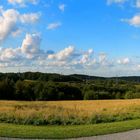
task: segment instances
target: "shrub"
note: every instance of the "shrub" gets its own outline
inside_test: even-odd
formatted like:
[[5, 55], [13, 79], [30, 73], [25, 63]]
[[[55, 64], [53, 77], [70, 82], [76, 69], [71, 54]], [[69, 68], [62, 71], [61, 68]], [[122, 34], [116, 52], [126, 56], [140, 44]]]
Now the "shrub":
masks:
[[88, 90], [90, 91], [86, 91], [84, 95], [84, 100], [91, 100], [98, 99], [98, 95], [97, 92], [96, 92], [92, 90]]

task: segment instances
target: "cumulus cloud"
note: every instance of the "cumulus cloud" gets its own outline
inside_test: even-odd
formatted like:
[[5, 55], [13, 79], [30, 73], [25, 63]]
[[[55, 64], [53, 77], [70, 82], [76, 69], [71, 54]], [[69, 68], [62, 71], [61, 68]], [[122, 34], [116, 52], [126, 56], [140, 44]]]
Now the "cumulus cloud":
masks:
[[20, 19], [22, 23], [34, 23], [39, 20], [40, 14], [38, 13], [29, 13], [31, 14], [26, 14], [20, 15]]
[[9, 62], [12, 63], [10, 62], [15, 62], [15, 65], [19, 60], [23, 61], [23, 62], [27, 60], [28, 61], [33, 58], [37, 57], [37, 56], [41, 55], [41, 53], [43, 54], [41, 50], [40, 51], [40, 46], [41, 40], [40, 36], [36, 34], [26, 34], [25, 38], [24, 38], [22, 43], [21, 46], [22, 47], [12, 48], [0, 48], [0, 62], [7, 62], [5, 63]]
[[9, 3], [14, 5], [14, 4], [18, 3], [19, 4], [23, 4], [24, 2], [24, 0], [8, 0]]
[[52, 54], [48, 55], [48, 58], [51, 59], [61, 60], [65, 60], [69, 58], [74, 52], [74, 46], [70, 46], [68, 47], [63, 50], [62, 50], [59, 52], [55, 54]]
[[16, 5], [16, 4], [22, 7], [26, 6], [27, 3], [36, 4], [38, 3], [38, 0], [8, 0], [9, 4]]
[[1, 61], [5, 61], [18, 60], [20, 56], [20, 49], [18, 48], [15, 49], [11, 48], [3, 48], [5, 49], [1, 49], [0, 52], [0, 59]]
[[[44, 60], [44, 55], [45, 52], [40, 49], [41, 38], [40, 37], [38, 34], [26, 34], [25, 38], [24, 38], [20, 47], [14, 48], [11, 47], [7, 48], [0, 48], [0, 67], [4, 68], [5, 67], [20, 67], [18, 66], [26, 67], [24, 66], [29, 67], [34, 64], [37, 66], [39, 64], [36, 62], [43, 60]], [[46, 57], [47, 59], [47, 56]]]
[[31, 34], [33, 35], [29, 34], [26, 34], [26, 36], [22, 43], [21, 48], [21, 52], [26, 55], [27, 58], [32, 58], [40, 53], [40, 46], [41, 40], [40, 36], [36, 34]]
[[89, 56], [85, 54], [86, 55], [83, 55], [80, 61], [80, 63], [84, 64], [89, 61]]
[[80, 62], [82, 64], [83, 64], [87, 63], [91, 61], [90, 58], [90, 57], [93, 53], [93, 49], [89, 49], [88, 51], [83, 54], [81, 59]]
[[99, 63], [104, 63], [104, 61], [105, 61], [107, 57], [106, 53], [100, 53], [99, 56]]
[[[122, 4], [126, 2], [128, 3], [130, 7], [135, 8], [140, 8], [140, 0], [132, 0], [134, 1], [126, 0], [107, 0], [107, 4], [109, 4], [109, 5], [114, 3], [117, 4]], [[140, 27], [140, 13], [136, 13], [133, 17], [129, 18], [124, 18], [120, 20], [123, 22], [125, 22], [132, 26], [136, 27]]]
[[37, 34], [26, 34], [26, 35], [21, 44], [21, 47], [13, 48], [0, 48], [0, 67], [8, 67], [29, 66], [33, 65], [35, 66], [51, 68], [54, 67], [64, 68], [64, 69], [81, 67], [81, 68], [88, 63], [89, 63], [91, 58], [90, 55], [92, 55], [93, 51], [94, 50], [90, 49], [86, 51], [81, 52], [76, 50], [74, 46], [71, 45], [57, 52], [55, 52], [52, 50], [45, 51], [40, 49], [41, 39], [41, 37]]
[[64, 12], [65, 10], [66, 5], [64, 4], [60, 4], [58, 7], [60, 11]]
[[2, 10], [4, 9], [1, 9], [0, 14], [0, 26], [1, 24], [0, 33], [0, 41], [3, 41], [8, 35], [16, 30], [16, 25], [18, 18], [19, 14], [16, 10], [12, 9], [11, 9], [4, 11]]
[[121, 21], [125, 22], [135, 27], [140, 27], [140, 14], [137, 14], [130, 19], [122, 19]]
[[86, 71], [88, 74], [89, 70], [92, 73], [102, 73], [108, 72], [110, 75], [110, 71], [115, 69], [121, 69], [122, 71], [126, 71], [127, 67], [131, 66], [130, 59], [126, 57], [126, 58], [119, 59], [117, 60], [118, 61], [114, 60], [107, 59], [107, 54], [105, 53], [100, 53], [96, 56], [95, 57], [96, 53], [93, 52], [93, 48], [86, 51], [76, 50], [77, 49], [73, 46], [69, 46], [57, 52], [56, 52], [52, 50], [45, 51], [40, 49], [41, 42], [41, 38], [40, 35], [36, 34], [26, 34], [26, 35], [22, 42], [20, 47], [14, 48], [8, 47], [10, 48], [0, 48], [0, 68], [4, 68], [8, 67], [17, 69], [15, 67], [20, 68], [18, 67], [24, 68], [28, 68], [32, 67], [33, 71], [35, 68], [39, 68], [42, 72], [45, 70], [49, 70], [52, 72], [69, 71], [69, 73], [74, 72], [81, 72], [79, 73]]
[[117, 63], [120, 64], [125, 65], [130, 63], [130, 59], [128, 58], [125, 58], [117, 60]]
[[16, 10], [12, 9], [4, 10], [1, 6], [0, 11], [0, 26], [1, 24], [0, 33], [0, 42], [4, 40], [10, 35], [15, 33], [15, 34], [17, 33], [19, 29], [18, 27], [18, 23], [24, 24], [22, 23], [27, 23], [27, 24], [36, 22], [39, 18], [41, 16], [37, 13], [21, 14]]
[[50, 23], [47, 27], [48, 30], [53, 30], [58, 28], [62, 25], [61, 22], [53, 22], [55, 23]]

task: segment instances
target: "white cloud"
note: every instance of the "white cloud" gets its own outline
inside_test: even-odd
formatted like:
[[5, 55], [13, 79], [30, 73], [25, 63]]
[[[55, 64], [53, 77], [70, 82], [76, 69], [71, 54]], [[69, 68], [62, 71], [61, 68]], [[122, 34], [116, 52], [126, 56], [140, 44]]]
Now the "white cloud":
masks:
[[129, 6], [135, 8], [133, 7], [138, 8], [140, 8], [140, 0], [107, 0], [107, 4], [110, 5], [114, 3], [115, 4], [123, 4], [127, 2], [129, 5]]
[[[131, 0], [133, 1], [129, 0], [107, 0], [107, 4], [109, 4], [109, 5], [114, 3], [117, 4], [122, 4], [126, 2], [128, 3], [131, 8], [140, 8], [140, 0]], [[120, 20], [123, 22], [125, 22], [132, 26], [136, 27], [140, 27], [140, 13], [136, 13], [133, 17], [129, 18], [124, 18]]]
[[117, 60], [117, 63], [120, 64], [125, 65], [130, 63], [130, 59], [128, 58], [125, 58]]
[[64, 4], [60, 4], [58, 7], [60, 11], [64, 12], [65, 10], [66, 5]]
[[90, 61], [90, 57], [93, 53], [93, 49], [89, 49], [88, 51], [83, 54], [81, 59], [80, 62], [81, 64], [85, 64], [89, 62]]
[[93, 49], [89, 49], [88, 52], [88, 54], [92, 54], [94, 52]]
[[38, 68], [43, 72], [50, 70], [50, 72], [65, 72], [65, 75], [67, 71], [69, 73], [76, 72], [81, 73], [86, 72], [90, 72], [93, 74], [107, 74], [103, 76], [105, 76], [108, 74], [114, 74], [117, 70], [121, 69], [122, 72], [126, 72], [129, 67], [130, 65], [131, 67], [130, 59], [126, 57], [126, 58], [119, 59], [116, 64], [116, 60], [112, 61], [114, 60], [107, 59], [107, 54], [105, 53], [99, 53], [96, 57], [96, 53], [93, 53], [93, 49], [88, 49], [87, 51], [75, 50], [77, 49], [73, 46], [69, 46], [55, 53], [54, 51], [50, 50], [46, 51], [40, 49], [41, 45], [41, 39], [40, 35], [36, 34], [26, 34], [26, 35], [22, 42], [21, 43], [21, 47], [13, 48], [12, 47], [6, 48], [0, 48], [0, 68], [4, 69], [5, 68], [9, 68], [7, 69], [13, 68], [18, 69], [19, 67], [23, 68], [27, 70], [32, 67], [32, 70], [36, 70], [36, 68]]
[[8, 0], [9, 3], [13, 5], [17, 5], [16, 4], [22, 7], [25, 7], [26, 5], [26, 3], [37, 4], [38, 2], [38, 0]]
[[[107, 55], [105, 53], [101, 53], [95, 57], [96, 53], [94, 53], [94, 58], [93, 55], [93, 51], [94, 50], [90, 49], [86, 51], [82, 51], [76, 50], [74, 46], [69, 46], [60, 51], [56, 53], [54, 53], [54, 51], [49, 50], [50, 53], [47, 51], [40, 50], [40, 46], [41, 40], [39, 35], [37, 34], [26, 34], [25, 38], [23, 40], [21, 47], [15, 48], [0, 48], [0, 69], [1, 67], [4, 71], [4, 68], [8, 68], [8, 70], [12, 68], [18, 69], [21, 68], [28, 70], [32, 67], [32, 70], [36, 70], [36, 68], [40, 69], [40, 71], [45, 72], [46, 70], [49, 72], [64, 72], [66, 75], [67, 71], [69, 75], [69, 73], [77, 73], [75, 72], [82, 73], [93, 74], [96, 75], [111, 76], [116, 75], [118, 71], [121, 72], [119, 75], [127, 74], [131, 73], [135, 71], [139, 71], [139, 62], [132, 66], [132, 63], [130, 63], [130, 59], [126, 57], [127, 58], [118, 59], [116, 64], [116, 60], [112, 61], [107, 59]], [[77, 54], [79, 55], [74, 55]]]
[[[58, 67], [61, 67], [67, 65], [66, 63], [68, 62], [65, 61], [51, 61], [53, 62], [49, 62], [45, 65], [53, 67], [52, 66], [56, 67], [54, 66]], [[44, 63], [43, 62], [43, 64], [44, 64]]]
[[20, 55], [19, 56], [20, 52], [20, 49], [18, 48], [15, 49], [11, 48], [4, 48], [6, 49], [2, 49], [0, 52], [0, 60], [3, 61], [7, 61], [11, 60], [18, 59]]
[[109, 5], [114, 3], [119, 4], [121, 4], [127, 1], [128, 0], [107, 0], [107, 4]]
[[27, 1], [33, 4], [36, 4], [40, 1], [38, 0], [29, 0]]
[[89, 60], [89, 56], [85, 54], [84, 56], [83, 54], [81, 61], [80, 59], [80, 63], [84, 64], [88, 62]]
[[22, 23], [34, 23], [39, 20], [40, 14], [38, 13], [29, 13], [31, 14], [26, 14], [20, 15], [20, 19]]
[[16, 30], [16, 25], [18, 18], [19, 14], [16, 10], [12, 9], [6, 10], [8, 11], [3, 11], [3, 10], [2, 8], [0, 15], [1, 13], [0, 20], [0, 27], [1, 25], [0, 30], [0, 41], [3, 41], [8, 35]]
[[27, 58], [32, 58], [40, 53], [40, 46], [41, 40], [40, 36], [36, 34], [31, 34], [33, 35], [29, 34], [26, 34], [26, 36], [22, 43], [21, 48], [21, 52], [26, 55]]
[[104, 61], [105, 61], [107, 57], [106, 53], [100, 53], [99, 56], [99, 63], [104, 63]]
[[18, 4], [22, 6], [25, 6], [24, 0], [8, 0], [9, 3], [13, 5]]
[[140, 14], [137, 14], [130, 19], [123, 19], [120, 21], [126, 22], [131, 25], [135, 27], [140, 27]]
[[14, 31], [13, 30], [12, 35], [14, 37], [16, 37], [22, 33], [22, 29], [18, 29]]
[[1, 48], [0, 51], [0, 61], [4, 62], [11, 61], [9, 62], [16, 61], [20, 61], [21, 57], [23, 61], [24, 60], [35, 58], [37, 56], [41, 55], [42, 51], [41, 53], [40, 47], [41, 39], [39, 35], [35, 34], [26, 34], [25, 39], [23, 39], [23, 41], [21, 45], [21, 47], [13, 48]]
[[47, 27], [48, 30], [53, 30], [60, 27], [62, 24], [60, 22], [56, 22], [54, 23], [50, 23]]
[[[14, 48], [8, 47], [10, 48], [0, 48], [0, 66], [1, 68], [8, 67], [17, 67], [24, 66], [22, 67], [28, 66], [26, 67], [30, 66], [36, 62], [38, 62], [38, 60], [44, 60], [44, 51], [43, 53], [41, 49], [40, 51], [40, 44], [41, 40], [39, 35], [35, 34], [26, 34], [25, 39], [24, 38], [21, 46], [21, 47]], [[38, 65], [38, 63], [35, 64]], [[46, 57], [47, 59], [47, 56]]]
[[48, 58], [51, 59], [61, 60], [65, 60], [69, 58], [74, 52], [74, 46], [70, 46], [68, 47], [63, 50], [62, 50], [59, 52], [55, 54], [52, 54], [48, 55]]
[[41, 16], [37, 13], [21, 14], [16, 10], [12, 9], [4, 10], [1, 6], [0, 11], [0, 27], [1, 25], [0, 30], [0, 42], [4, 41], [9, 35], [19, 32], [17, 31], [20, 30], [18, 27], [19, 22], [20, 24], [24, 24], [27, 23], [27, 24], [36, 22], [39, 18]]
[[136, 69], [139, 70], [140, 70], [140, 64], [138, 64]]

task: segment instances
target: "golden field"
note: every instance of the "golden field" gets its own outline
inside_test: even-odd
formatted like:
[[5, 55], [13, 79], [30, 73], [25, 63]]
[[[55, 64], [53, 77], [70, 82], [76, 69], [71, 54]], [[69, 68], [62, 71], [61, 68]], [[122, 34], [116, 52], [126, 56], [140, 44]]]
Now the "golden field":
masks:
[[132, 100], [105, 100], [83, 101], [48, 101], [44, 102], [40, 101], [33, 102], [29, 101], [25, 102], [19, 101], [0, 101], [0, 122], [18, 123], [21, 124], [33, 124], [37, 125], [54, 124], [77, 124], [96, 123], [109, 122], [126, 120], [140, 118], [140, 101], [139, 99], [136, 99]]

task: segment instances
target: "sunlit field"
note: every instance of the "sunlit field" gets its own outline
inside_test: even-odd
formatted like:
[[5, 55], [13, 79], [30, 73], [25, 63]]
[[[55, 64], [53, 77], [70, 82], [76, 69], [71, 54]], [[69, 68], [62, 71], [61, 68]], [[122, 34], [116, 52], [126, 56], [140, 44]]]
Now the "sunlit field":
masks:
[[121, 121], [140, 118], [140, 100], [136, 99], [138, 100], [105, 100], [99, 101], [101, 100], [87, 101], [62, 101], [54, 102], [56, 101], [44, 102], [32, 102], [10, 101], [0, 101], [0, 122], [12, 123], [21, 124], [45, 125], [53, 125], [84, 124], [91, 124], [107, 122]]

